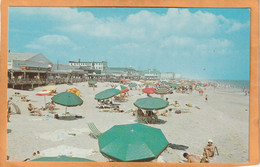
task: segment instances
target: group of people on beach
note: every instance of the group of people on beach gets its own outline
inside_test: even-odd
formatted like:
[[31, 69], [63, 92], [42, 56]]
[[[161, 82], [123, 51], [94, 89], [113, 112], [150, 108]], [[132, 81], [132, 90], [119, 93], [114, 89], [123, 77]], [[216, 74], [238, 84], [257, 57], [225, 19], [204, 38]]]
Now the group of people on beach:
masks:
[[202, 158], [197, 155], [191, 154], [189, 154], [185, 152], [183, 155], [183, 157], [187, 159], [186, 163], [208, 163], [210, 162], [210, 158], [214, 157], [215, 153], [216, 150], [217, 152], [216, 146], [213, 145], [213, 142], [210, 138], [208, 141], [208, 144], [205, 146]]

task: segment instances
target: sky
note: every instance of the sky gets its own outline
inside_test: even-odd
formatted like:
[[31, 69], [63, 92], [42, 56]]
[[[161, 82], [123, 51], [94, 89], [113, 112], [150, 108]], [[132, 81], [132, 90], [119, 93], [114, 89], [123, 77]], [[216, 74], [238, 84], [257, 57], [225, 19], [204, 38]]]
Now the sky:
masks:
[[155, 68], [163, 72], [173, 72], [181, 75], [186, 78], [203, 79], [244, 80], [249, 80], [250, 44], [250, 9], [192, 8], [101, 8], [93, 7], [89, 8], [41, 7], [9, 7], [9, 25], [8, 44], [11, 52], [40, 52], [54, 63], [68, 64], [68, 61], [100, 61], [107, 60], [110, 67], [132, 67], [138, 70], [142, 70], [150, 68]]

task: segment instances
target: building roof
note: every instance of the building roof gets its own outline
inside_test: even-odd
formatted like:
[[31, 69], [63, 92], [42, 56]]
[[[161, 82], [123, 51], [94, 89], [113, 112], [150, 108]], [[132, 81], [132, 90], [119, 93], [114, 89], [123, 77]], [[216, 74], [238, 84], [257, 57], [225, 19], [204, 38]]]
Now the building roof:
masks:
[[8, 62], [10, 62], [14, 60], [22, 61], [27, 62], [27, 61], [30, 62], [35, 62], [41, 64], [53, 64], [50, 60], [41, 53], [33, 53], [29, 52], [26, 52], [22, 53], [8, 53]]
[[21, 60], [25, 61], [37, 55], [42, 54], [40, 53], [30, 53], [27, 52], [23, 53], [8, 53], [8, 61], [17, 60]]
[[117, 73], [130, 72], [135, 72], [136, 70], [130, 67], [109, 67], [107, 70], [108, 73], [113, 73], [113, 72]]

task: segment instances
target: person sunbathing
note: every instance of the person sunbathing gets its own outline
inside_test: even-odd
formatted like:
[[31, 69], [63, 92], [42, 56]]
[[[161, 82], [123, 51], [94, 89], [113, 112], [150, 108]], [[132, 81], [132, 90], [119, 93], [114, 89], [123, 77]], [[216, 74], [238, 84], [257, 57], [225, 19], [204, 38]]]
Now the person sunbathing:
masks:
[[184, 153], [183, 156], [183, 157], [187, 159], [186, 163], [200, 163], [201, 162], [201, 158], [200, 160], [199, 156], [194, 155], [190, 154], [190, 156], [188, 153]]
[[54, 101], [51, 101], [48, 107], [52, 114], [55, 112], [53, 111], [55, 107], [55, 105]]
[[43, 116], [40, 110], [36, 109], [31, 103], [28, 105], [28, 111], [29, 109], [30, 113], [37, 113], [41, 116]]
[[168, 112], [168, 110], [166, 110], [162, 112], [161, 115], [164, 116], [168, 116], [166, 115]]
[[21, 97], [21, 101], [24, 102], [29, 102], [30, 100], [25, 97]]
[[173, 103], [173, 106], [178, 107], [180, 107], [180, 103], [179, 105], [178, 101], [175, 101], [174, 105]]
[[210, 138], [208, 142], [208, 143], [204, 149], [204, 151], [205, 151], [207, 155], [207, 159], [209, 159], [209, 157], [213, 157], [215, 153], [215, 146], [213, 146], [213, 142]]
[[116, 106], [114, 109], [114, 111], [119, 112], [124, 112], [124, 110], [120, 110], [119, 106]]

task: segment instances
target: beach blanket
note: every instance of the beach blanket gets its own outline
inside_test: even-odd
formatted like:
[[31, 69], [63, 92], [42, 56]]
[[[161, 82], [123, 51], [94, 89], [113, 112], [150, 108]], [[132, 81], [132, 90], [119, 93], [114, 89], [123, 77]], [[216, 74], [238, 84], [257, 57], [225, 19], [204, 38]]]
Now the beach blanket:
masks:
[[64, 155], [71, 157], [75, 157], [86, 158], [86, 157], [91, 155], [94, 154], [94, 150], [92, 149], [83, 149], [70, 146], [64, 145], [59, 145], [59, 146], [51, 148], [45, 149], [47, 150], [42, 150], [40, 155], [44, 157], [55, 157], [59, 156]]
[[73, 128], [71, 129], [59, 129], [57, 130], [44, 133], [39, 133], [35, 135], [38, 136], [40, 138], [47, 140], [54, 141], [52, 142], [58, 141], [62, 141], [67, 139], [68, 138], [80, 135], [84, 133], [88, 133], [90, 132], [88, 128], [84, 128], [78, 129]]

